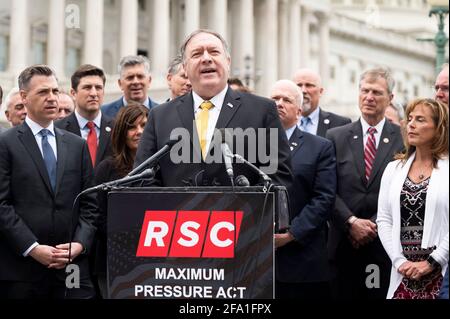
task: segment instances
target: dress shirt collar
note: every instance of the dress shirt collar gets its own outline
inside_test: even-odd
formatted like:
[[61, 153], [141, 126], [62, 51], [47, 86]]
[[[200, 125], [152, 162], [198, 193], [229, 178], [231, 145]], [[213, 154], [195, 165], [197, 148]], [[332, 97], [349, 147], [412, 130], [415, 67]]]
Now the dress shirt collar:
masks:
[[[386, 120], [384, 116], [383, 119], [375, 126], [374, 127], [377, 131], [376, 135], [381, 136], [381, 133], [383, 129]], [[371, 126], [365, 121], [363, 117], [360, 118], [360, 119], [362, 127], [362, 131], [364, 136], [368, 134], [368, 130]]]
[[[81, 116], [77, 111], [76, 109], [75, 111], [75, 115], [81, 130], [83, 130], [85, 129], [88, 122], [90, 122], [90, 121]], [[97, 116], [93, 121], [97, 128], [100, 129], [101, 125], [101, 117], [102, 115], [100, 110]]]
[[27, 116], [25, 119], [26, 124], [29, 126], [34, 136], [38, 135], [42, 129], [46, 129], [50, 131], [51, 135], [55, 136], [53, 120], [48, 127], [43, 127], [31, 119]]
[[[313, 125], [317, 125], [319, 121], [319, 117], [320, 109], [318, 106], [313, 112], [308, 115], [309, 119], [310, 118], [312, 126]], [[299, 124], [301, 120], [301, 119], [305, 117], [301, 116], [300, 119]]]
[[294, 126], [290, 128], [285, 130], [285, 132], [287, 136], [288, 141], [289, 141], [297, 126], [295, 124]]
[[[143, 103], [140, 104], [144, 105], [146, 108], [150, 109], [150, 100], [147, 96]], [[128, 105], [128, 103], [123, 95], [122, 99], [123, 101], [123, 105], [126, 106]]]
[[[220, 93], [209, 100], [214, 106], [215, 110], [220, 111], [222, 107], [228, 88], [228, 84]], [[194, 105], [194, 113], [195, 113], [199, 110], [200, 106], [205, 100], [198, 95], [198, 94], [193, 91], [192, 90]]]

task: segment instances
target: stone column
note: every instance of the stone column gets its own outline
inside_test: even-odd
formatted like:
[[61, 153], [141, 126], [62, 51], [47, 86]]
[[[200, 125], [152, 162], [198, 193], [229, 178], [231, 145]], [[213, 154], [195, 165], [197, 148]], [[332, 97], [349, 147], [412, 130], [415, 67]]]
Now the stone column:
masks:
[[301, 33], [301, 26], [300, 22], [301, 8], [299, 0], [290, 0], [290, 7], [289, 11], [290, 15], [290, 40], [291, 46], [290, 59], [291, 69], [288, 78], [291, 78], [296, 69], [300, 68], [301, 64], [301, 53], [300, 49], [301, 45], [300, 43]]
[[227, 17], [228, 13], [227, 9], [228, 1], [226, 0], [208, 0], [212, 2], [212, 13], [210, 16], [209, 27], [213, 30], [217, 32], [225, 39], [227, 38]]
[[280, 28], [278, 33], [279, 35], [278, 60], [278, 68], [279, 66], [278, 77], [281, 78], [285, 78], [289, 77], [289, 69], [291, 66], [291, 61], [292, 53], [290, 49], [289, 34], [294, 33], [289, 31], [289, 1], [284, 0], [278, 2], [279, 9], [279, 13], [274, 17], [278, 17], [279, 28]]
[[263, 81], [263, 85], [261, 85], [261, 94], [265, 95], [269, 94], [270, 87], [278, 80], [278, 55], [279, 51], [278, 44], [278, 7], [278, 0], [266, 0], [266, 8], [265, 19], [267, 24], [265, 32], [266, 31], [265, 35], [267, 39], [267, 43], [266, 60], [264, 66], [265, 72], [262, 79]]
[[152, 72], [155, 77], [161, 76], [165, 76], [168, 67], [169, 61], [172, 57], [170, 55], [170, 0], [154, 0], [153, 21], [153, 25], [151, 26], [153, 34], [152, 38], [154, 43], [151, 44], [150, 56], [151, 62]]
[[301, 24], [301, 59], [301, 67], [310, 67], [309, 63], [310, 53], [310, 19], [311, 13], [308, 8], [303, 7], [302, 9]]
[[185, 0], [185, 36], [187, 36], [194, 31], [198, 29], [199, 29], [200, 23], [200, 0]]
[[322, 78], [322, 83], [323, 87], [327, 87], [329, 79], [329, 65], [330, 43], [330, 36], [329, 17], [326, 13], [322, 13], [318, 15], [319, 19], [319, 31], [320, 43], [319, 66], [319, 71]]
[[83, 63], [87, 63], [92, 64], [98, 67], [102, 68], [103, 60], [103, 23], [104, 15], [103, 11], [104, 7], [104, 0], [86, 0], [86, 27], [85, 31], [84, 52]]
[[[18, 76], [20, 73], [28, 64], [27, 58], [30, 51], [29, 45], [30, 39], [30, 28], [28, 16], [28, 0], [16, 0], [11, 2], [11, 13], [10, 36], [10, 43], [9, 58], [10, 56], [9, 69], [14, 77]], [[17, 83], [15, 80], [14, 87]]]
[[48, 30], [47, 53], [47, 64], [53, 68], [59, 78], [64, 77], [65, 46], [65, 23], [64, 25], [65, 17], [65, 0], [49, 0], [49, 17]]
[[121, 8], [120, 31], [120, 58], [129, 55], [136, 55], [138, 46], [138, 0], [121, 0]]
[[249, 86], [253, 88], [254, 82], [255, 59], [254, 44], [255, 40], [254, 19], [254, 5], [253, 0], [240, 0], [240, 29], [241, 33], [240, 42], [240, 53], [238, 57], [239, 61], [240, 78], [246, 81]]

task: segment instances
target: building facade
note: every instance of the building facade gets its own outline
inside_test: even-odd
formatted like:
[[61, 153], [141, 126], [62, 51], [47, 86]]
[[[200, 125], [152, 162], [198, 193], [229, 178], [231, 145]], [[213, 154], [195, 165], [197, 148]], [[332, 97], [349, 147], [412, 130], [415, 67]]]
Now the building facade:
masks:
[[[270, 87], [277, 79], [290, 78], [296, 68], [307, 67], [320, 71], [326, 89], [323, 108], [354, 118], [358, 117], [357, 98], [357, 86], [360, 73], [367, 68], [378, 65], [390, 67], [397, 81], [396, 98], [400, 103], [417, 96], [429, 96], [434, 78], [435, 49], [433, 43], [416, 41], [417, 36], [432, 37], [436, 29], [435, 22], [428, 17], [428, 6], [422, 0], [243, 0], [6, 0], [0, 3], [0, 82], [6, 94], [16, 83], [17, 75], [29, 64], [46, 63], [54, 68], [63, 87], [68, 90], [70, 74], [81, 64], [88, 63], [102, 67], [107, 72], [106, 101], [111, 101], [121, 94], [117, 84], [117, 64], [122, 56], [139, 53], [151, 58], [152, 80], [150, 96], [161, 103], [169, 96], [165, 79], [167, 67], [186, 35], [198, 28], [207, 28], [220, 32], [229, 43], [232, 58], [231, 75], [243, 79], [257, 94], [267, 95]], [[1, 112], [4, 121], [4, 106]]]

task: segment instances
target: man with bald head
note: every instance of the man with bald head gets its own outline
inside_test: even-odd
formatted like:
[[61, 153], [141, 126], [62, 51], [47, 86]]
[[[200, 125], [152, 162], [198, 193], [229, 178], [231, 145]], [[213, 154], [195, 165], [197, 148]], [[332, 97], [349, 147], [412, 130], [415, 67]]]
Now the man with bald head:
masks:
[[75, 103], [72, 97], [68, 94], [64, 92], [61, 92], [59, 97], [58, 106], [59, 111], [58, 112], [57, 120], [58, 120], [62, 119], [70, 115], [74, 112], [75, 107]]
[[24, 105], [21, 97], [19, 93], [19, 88], [13, 88], [8, 94], [5, 100], [5, 104], [6, 108], [5, 113], [7, 120], [11, 123], [12, 127], [21, 125], [24, 121], [27, 114], [27, 111]]
[[437, 77], [435, 83], [435, 100], [436, 100], [443, 103], [448, 106], [449, 100], [449, 86], [448, 82], [449, 78], [449, 67], [448, 63], [445, 63], [441, 71]]
[[304, 68], [296, 71], [293, 77], [293, 80], [302, 91], [304, 101], [300, 118], [298, 122], [298, 127], [302, 130], [318, 136], [325, 137], [328, 129], [341, 126], [350, 123], [351, 119], [329, 112], [323, 111], [319, 105], [322, 96], [324, 92], [320, 75], [312, 70]]
[[297, 126], [303, 100], [303, 95], [295, 83], [289, 80], [279, 80], [272, 88], [270, 94], [271, 99], [275, 101], [281, 122], [289, 140], [294, 181], [293, 186], [288, 188], [291, 201], [290, 210], [290, 228], [279, 234], [275, 234], [276, 256], [276, 298], [301, 299], [330, 299], [330, 271], [328, 263], [326, 242], [327, 222], [334, 203], [336, 191], [336, 162], [333, 145], [330, 140], [301, 131]]

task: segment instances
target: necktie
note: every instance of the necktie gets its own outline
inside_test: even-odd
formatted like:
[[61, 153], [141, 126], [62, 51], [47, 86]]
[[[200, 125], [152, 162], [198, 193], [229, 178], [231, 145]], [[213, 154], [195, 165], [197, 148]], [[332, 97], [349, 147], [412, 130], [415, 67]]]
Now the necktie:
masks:
[[95, 124], [92, 122], [88, 122], [86, 126], [87, 126], [90, 130], [88, 134], [87, 141], [89, 152], [91, 157], [92, 165], [95, 166], [96, 159], [97, 145], [97, 135], [95, 127]]
[[51, 146], [48, 141], [48, 136], [51, 132], [47, 129], [43, 129], [39, 132], [42, 138], [41, 143], [43, 154], [43, 158], [46, 166], [50, 181], [53, 191], [55, 191], [56, 181], [56, 158], [53, 150]]
[[371, 173], [376, 153], [376, 143], [374, 134], [378, 131], [373, 127], [370, 127], [367, 131], [369, 135], [366, 143], [364, 151], [365, 167], [365, 174], [366, 180], [369, 180]]
[[204, 158], [205, 160], [207, 151], [206, 146], [207, 142], [206, 137], [208, 125], [209, 115], [209, 111], [214, 105], [209, 101], [204, 101], [200, 106], [201, 110], [198, 112], [196, 120], [197, 132], [199, 136], [200, 144], [202, 152], [203, 160]]
[[312, 122], [310, 118], [311, 117], [303, 117], [305, 118], [301, 118], [301, 122], [300, 126], [301, 130], [309, 133], [309, 131], [308, 127]]

